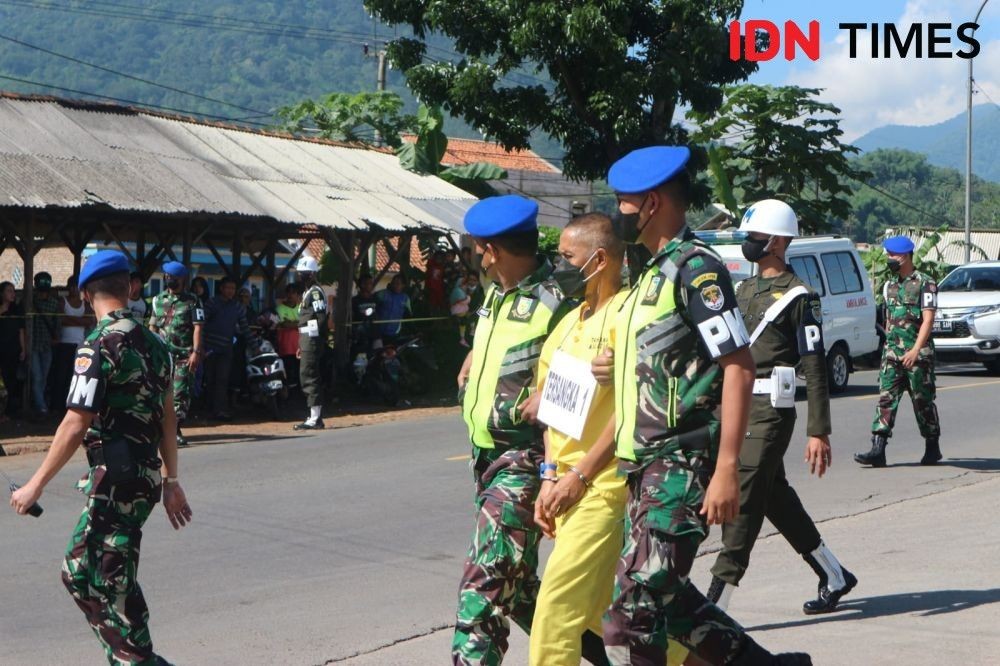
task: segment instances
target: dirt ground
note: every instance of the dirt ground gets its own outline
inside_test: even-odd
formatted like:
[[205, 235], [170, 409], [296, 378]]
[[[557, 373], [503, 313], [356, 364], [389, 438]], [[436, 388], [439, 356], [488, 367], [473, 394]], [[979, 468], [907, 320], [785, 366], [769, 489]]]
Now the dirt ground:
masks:
[[[214, 445], [311, 435], [291, 430], [294, 424], [300, 422], [301, 418], [292, 418], [292, 409], [288, 418], [282, 421], [261, 420], [248, 413], [237, 413], [233, 421], [225, 423], [195, 417], [184, 429], [184, 435], [192, 445]], [[459, 414], [459, 408], [451, 401], [440, 400], [438, 405], [424, 404], [391, 408], [375, 405], [362, 405], [336, 406], [325, 410], [324, 422], [327, 429], [339, 429], [405, 419], [418, 419], [444, 414]], [[0, 455], [14, 455], [47, 450], [58, 423], [52, 419], [45, 421], [18, 420], [0, 423]]]

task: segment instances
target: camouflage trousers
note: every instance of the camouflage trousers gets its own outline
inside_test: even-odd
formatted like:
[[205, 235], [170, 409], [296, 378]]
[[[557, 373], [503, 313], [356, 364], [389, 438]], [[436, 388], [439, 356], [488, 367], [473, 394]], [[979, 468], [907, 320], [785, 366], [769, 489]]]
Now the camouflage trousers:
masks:
[[539, 490], [538, 466], [540, 455], [530, 451], [508, 451], [477, 473], [476, 524], [460, 584], [456, 628], [452, 646], [452, 662], [457, 665], [500, 665], [508, 646], [509, 616], [527, 633], [530, 629], [540, 584], [537, 572], [540, 531], [534, 523], [533, 505]]
[[661, 666], [666, 663], [668, 637], [687, 647], [697, 658], [712, 664], [727, 664], [743, 649], [745, 634], [740, 625], [709, 601], [690, 582], [689, 575], [698, 547], [707, 535], [707, 524], [699, 513], [711, 474], [708, 461], [693, 457], [690, 463], [659, 459], [628, 476], [628, 499], [624, 547], [618, 563], [612, 604], [604, 618], [604, 639], [609, 659], [614, 665]]
[[179, 423], [185, 419], [190, 407], [194, 375], [191, 371], [188, 361], [190, 354], [182, 352], [173, 352], [172, 356], [173, 362], [173, 399], [176, 416]]
[[141, 589], [136, 579], [140, 552], [141, 530], [157, 501], [156, 497], [137, 496], [114, 501], [99, 497], [90, 497], [70, 540], [62, 572], [63, 582], [78, 605], [104, 648], [109, 664], [115, 665], [154, 664], [155, 660], [148, 625], [148, 609]]
[[880, 395], [871, 429], [871, 433], [891, 437], [897, 410], [902, 394], [909, 392], [921, 436], [925, 438], [940, 437], [940, 425], [937, 409], [935, 404], [936, 392], [934, 362], [932, 358], [927, 360], [921, 359], [909, 369], [905, 368], [899, 360], [887, 358], [883, 355], [879, 380]]

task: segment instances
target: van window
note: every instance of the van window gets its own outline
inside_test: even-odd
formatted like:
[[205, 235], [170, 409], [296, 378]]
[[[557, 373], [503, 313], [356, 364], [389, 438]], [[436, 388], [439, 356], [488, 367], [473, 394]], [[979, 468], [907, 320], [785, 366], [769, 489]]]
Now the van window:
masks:
[[811, 287], [821, 296], [825, 295], [825, 290], [818, 264], [814, 256], [808, 256], [791, 257], [789, 262], [796, 276]]
[[850, 252], [842, 251], [822, 254], [822, 260], [829, 284], [831, 294], [838, 294], [862, 291], [862, 280], [857, 266]]

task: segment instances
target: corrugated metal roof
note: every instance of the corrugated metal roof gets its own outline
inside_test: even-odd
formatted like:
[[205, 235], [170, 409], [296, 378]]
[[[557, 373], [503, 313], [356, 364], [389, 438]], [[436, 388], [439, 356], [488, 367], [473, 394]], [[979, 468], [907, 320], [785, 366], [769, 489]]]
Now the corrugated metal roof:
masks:
[[427, 228], [442, 231], [461, 231], [461, 217], [476, 198], [440, 179], [403, 170], [394, 155], [366, 148], [312, 141], [210, 124], [123, 107], [7, 95], [0, 100], [0, 206], [77, 207], [100, 203], [115, 209], [171, 213], [232, 214], [272, 218], [280, 222], [365, 230], [371, 225], [389, 231]]
[[[930, 257], [937, 259], [939, 251], [941, 261], [947, 264], [958, 266], [965, 263], [965, 230], [950, 230], [942, 233], [937, 246], [937, 252], [931, 251]], [[980, 231], [971, 231], [971, 242], [974, 247], [971, 252], [971, 261], [1000, 260], [1000, 231]], [[886, 229], [889, 234], [899, 233], [912, 238], [919, 247], [925, 238], [935, 232], [928, 229], [909, 228], [905, 229]]]

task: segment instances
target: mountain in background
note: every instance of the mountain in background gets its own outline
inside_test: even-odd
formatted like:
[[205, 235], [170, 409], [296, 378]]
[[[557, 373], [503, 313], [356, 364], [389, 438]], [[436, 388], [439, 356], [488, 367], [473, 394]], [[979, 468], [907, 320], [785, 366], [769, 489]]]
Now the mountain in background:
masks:
[[[926, 155], [929, 163], [936, 166], [958, 169], [963, 175], [965, 171], [966, 132], [966, 115], [964, 112], [946, 121], [935, 125], [923, 126], [888, 125], [871, 131], [852, 143], [866, 153], [885, 148], [902, 149]], [[1000, 162], [995, 158], [1000, 150], [1000, 107], [991, 103], [973, 106], [973, 173], [983, 179], [1000, 183]]]
[[[81, 93], [97, 93], [173, 112], [209, 115], [219, 120], [237, 120], [265, 127], [275, 123], [274, 112], [279, 107], [334, 92], [357, 92], [376, 88], [377, 49], [388, 39], [408, 32], [372, 22], [359, 0], [211, 0], [112, 0], [81, 2], [58, 0], [44, 3], [27, 0], [0, 0], [0, 89], [73, 98], [88, 98]], [[191, 92], [202, 97], [169, 90], [53, 55], [10, 40], [16, 40], [180, 90]], [[447, 38], [431, 38], [427, 56], [436, 60], [459, 60]], [[413, 112], [417, 105], [399, 72], [389, 69], [386, 88], [399, 93]], [[540, 155], [557, 160], [563, 155], [558, 143], [540, 135], [532, 146]], [[452, 136], [482, 139], [478, 133], [460, 121], [448, 119], [445, 130]], [[535, 74], [510, 74], [508, 81], [538, 83]], [[369, 56], [364, 55], [364, 43], [369, 43]]]

